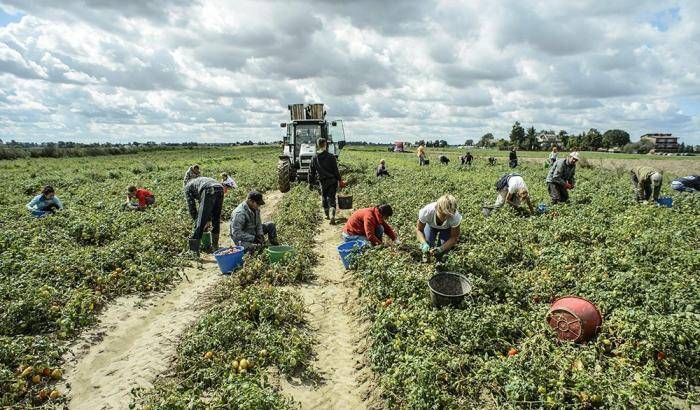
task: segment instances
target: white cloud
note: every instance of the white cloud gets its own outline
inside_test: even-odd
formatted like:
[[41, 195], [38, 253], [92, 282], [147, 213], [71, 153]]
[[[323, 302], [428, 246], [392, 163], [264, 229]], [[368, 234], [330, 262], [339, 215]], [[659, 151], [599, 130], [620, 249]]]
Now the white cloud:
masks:
[[280, 136], [279, 123], [286, 120], [288, 103], [325, 101], [330, 116], [344, 118], [347, 133], [354, 137], [388, 141], [394, 138], [442, 137], [456, 143], [489, 132], [505, 137], [515, 119], [528, 126], [577, 132], [591, 128], [626, 128], [633, 136], [656, 131], [671, 132], [700, 145], [700, 3], [690, 0], [555, 1], [432, 0], [397, 2], [322, 0], [300, 1], [172, 1], [102, 0], [87, 7], [85, 1], [11, 0], [4, 6], [25, 14], [20, 21], [0, 28], [0, 134], [3, 139], [36, 140], [78, 139], [87, 141], [271, 139]]

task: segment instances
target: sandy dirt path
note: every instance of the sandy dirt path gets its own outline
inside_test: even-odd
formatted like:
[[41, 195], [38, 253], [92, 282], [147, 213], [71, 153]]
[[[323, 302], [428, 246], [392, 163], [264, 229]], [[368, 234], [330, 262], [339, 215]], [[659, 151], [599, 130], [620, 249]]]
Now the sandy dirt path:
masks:
[[316, 349], [317, 358], [314, 364], [319, 371], [323, 379], [317, 386], [297, 380], [284, 379], [280, 381], [283, 392], [290, 395], [297, 401], [301, 403], [302, 409], [362, 409], [367, 407], [364, 401], [368, 390], [368, 371], [363, 367], [364, 359], [357, 346], [363, 346], [363, 326], [357, 316], [357, 290], [353, 285], [349, 274], [345, 271], [336, 249], [341, 240], [342, 224], [331, 226], [324, 218], [317, 240], [316, 252], [322, 256], [314, 271], [317, 278], [310, 283], [295, 287], [303, 297], [309, 311], [308, 322], [316, 332], [319, 343]]
[[[205, 311], [210, 290], [226, 278], [220, 272], [212, 255], [203, 255], [202, 268], [185, 268], [184, 272], [189, 280], [185, 279], [168, 293], [146, 300], [138, 295], [117, 298], [101, 314], [97, 325], [83, 334], [66, 355], [66, 367], [65, 376], [70, 408], [75, 409], [127, 409], [131, 400], [131, 389], [140, 387], [149, 388], [158, 376], [166, 374], [174, 358], [180, 334]], [[278, 191], [265, 196], [266, 204], [262, 209], [263, 220], [270, 218], [282, 196]], [[223, 223], [220, 238], [221, 246], [229, 246], [228, 223]]]

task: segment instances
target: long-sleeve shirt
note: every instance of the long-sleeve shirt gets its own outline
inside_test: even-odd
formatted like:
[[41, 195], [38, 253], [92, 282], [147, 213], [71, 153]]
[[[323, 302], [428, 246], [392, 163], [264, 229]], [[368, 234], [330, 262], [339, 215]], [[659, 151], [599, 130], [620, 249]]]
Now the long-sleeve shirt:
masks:
[[202, 193], [207, 189], [218, 189], [223, 190], [223, 186], [219, 182], [212, 178], [204, 177], [200, 177], [191, 180], [184, 186], [184, 193], [188, 207], [188, 211], [193, 220], [197, 218], [197, 210], [196, 203], [202, 200]]
[[575, 171], [576, 167], [575, 163], [569, 164], [566, 158], [561, 158], [556, 161], [550, 169], [546, 179], [546, 183], [553, 183], [560, 186], [564, 186], [568, 181], [571, 185], [575, 185]]
[[388, 170], [387, 170], [386, 166], [382, 165], [379, 165], [376, 171], [376, 176], [389, 176]]
[[324, 150], [312, 159], [308, 176], [308, 183], [314, 183], [317, 179], [322, 182], [334, 180], [338, 181], [342, 180], [340, 174], [335, 156], [331, 154], [326, 150]]
[[[646, 198], [645, 187], [647, 186], [651, 186], [651, 176], [658, 172], [651, 167], [643, 166], [638, 166], [631, 170], [632, 174], [636, 177], [637, 183], [636, 187], [638, 198]], [[654, 199], [658, 198], [659, 191], [658, 187], [654, 187], [657, 189], [652, 189], [652, 194]]]
[[355, 211], [348, 220], [343, 230], [347, 234], [352, 236], [357, 235], [361, 235], [367, 237], [371, 243], [376, 245], [381, 244], [381, 240], [376, 235], [376, 229], [379, 225], [383, 226], [385, 232], [392, 240], [396, 240], [397, 236], [389, 224], [385, 221], [383, 219], [377, 207], [366, 208]]
[[184, 184], [186, 184], [191, 180], [192, 180], [201, 176], [200, 172], [195, 172], [192, 167], [189, 167], [184, 177]]
[[28, 210], [35, 211], [33, 210], [44, 211], [50, 209], [52, 205], [58, 207], [59, 209], [63, 209], [63, 206], [61, 202], [58, 197], [54, 195], [51, 199], [48, 199], [43, 196], [43, 194], [39, 194], [32, 199], [26, 206]]
[[512, 161], [517, 160], [517, 156], [516, 151], [510, 151], [509, 156], [509, 160]]
[[263, 237], [263, 230], [260, 212], [249, 207], [246, 201], [242, 201], [232, 212], [230, 224], [230, 235], [233, 242], [239, 244], [246, 242], [250, 243], [254, 242], [257, 236]]

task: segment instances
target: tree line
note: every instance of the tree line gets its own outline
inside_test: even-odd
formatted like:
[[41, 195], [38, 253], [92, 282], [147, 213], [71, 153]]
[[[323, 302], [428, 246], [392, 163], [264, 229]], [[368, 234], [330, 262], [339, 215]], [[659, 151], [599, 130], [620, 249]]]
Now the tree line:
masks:
[[[588, 129], [589, 131], [576, 134], [570, 134], [563, 129], [556, 133], [552, 130], [542, 130], [538, 132], [534, 127], [524, 128], [517, 120], [513, 125], [507, 141], [503, 138], [496, 140], [492, 133], [485, 133], [475, 145], [479, 147], [503, 149], [509, 149], [513, 147], [524, 150], [548, 150], [555, 146], [562, 149], [571, 150], [583, 150], [614, 149], [624, 152], [648, 153], [655, 146], [649, 141], [631, 142], [629, 133], [619, 129], [611, 129], [602, 133], [595, 128]], [[693, 147], [679, 144], [679, 152], [693, 152]], [[473, 140], [466, 140], [467, 145], [473, 145]]]

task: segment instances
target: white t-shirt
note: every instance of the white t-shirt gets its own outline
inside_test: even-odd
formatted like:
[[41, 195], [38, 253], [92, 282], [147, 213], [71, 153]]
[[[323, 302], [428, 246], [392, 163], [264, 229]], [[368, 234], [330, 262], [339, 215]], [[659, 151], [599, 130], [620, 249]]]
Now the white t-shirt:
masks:
[[442, 225], [437, 225], [436, 220], [436, 201], [427, 205], [419, 211], [418, 215], [419, 219], [422, 223], [426, 224], [435, 229], [444, 229], [453, 228], [459, 226], [463, 217], [457, 212], [452, 216], [445, 221], [444, 221]]
[[513, 194], [517, 192], [517, 190], [521, 189], [528, 189], [523, 178], [520, 176], [513, 176], [508, 179], [508, 183], [507, 187], [508, 193]]

